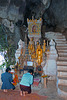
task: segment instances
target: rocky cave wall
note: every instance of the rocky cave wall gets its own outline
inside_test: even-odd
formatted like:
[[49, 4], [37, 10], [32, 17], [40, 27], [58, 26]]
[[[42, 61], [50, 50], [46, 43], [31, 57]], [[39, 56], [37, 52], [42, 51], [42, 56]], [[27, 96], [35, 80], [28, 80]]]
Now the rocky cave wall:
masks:
[[[25, 35], [26, 34], [27, 34], [26, 30], [27, 24], [27, 18], [32, 18], [33, 15], [34, 17], [35, 18], [39, 19], [41, 16], [43, 20], [42, 27], [42, 38], [44, 35], [45, 31], [60, 31], [64, 33], [66, 33], [67, 31], [67, 6], [66, 8], [67, 4], [67, 0], [60, 0], [62, 1], [58, 0], [5, 0], [7, 1], [3, 0], [0, 0], [0, 24], [2, 24], [2, 20], [5, 19], [6, 19], [13, 22], [14, 24], [14, 41], [17, 48], [17, 42], [18, 42], [20, 38], [24, 41]], [[10, 33], [11, 35], [11, 32]]]

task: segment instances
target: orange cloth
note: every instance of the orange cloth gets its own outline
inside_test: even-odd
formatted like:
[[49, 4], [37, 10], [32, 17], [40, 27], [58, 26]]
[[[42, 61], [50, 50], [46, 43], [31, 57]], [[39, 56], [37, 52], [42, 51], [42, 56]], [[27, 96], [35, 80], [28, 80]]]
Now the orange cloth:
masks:
[[17, 85], [18, 81], [19, 83], [18, 76], [17, 74], [16, 74], [13, 81], [13, 85]]

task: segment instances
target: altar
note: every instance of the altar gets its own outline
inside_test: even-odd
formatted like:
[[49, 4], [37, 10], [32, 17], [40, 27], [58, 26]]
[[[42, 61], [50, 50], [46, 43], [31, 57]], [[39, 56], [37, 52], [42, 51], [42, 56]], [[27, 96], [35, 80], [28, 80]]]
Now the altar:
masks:
[[[16, 60], [16, 65], [18, 62], [18, 69], [23, 71], [24, 70], [28, 70], [29, 68], [34, 69], [34, 72], [39, 73], [37, 74], [42, 75], [43, 71], [43, 68], [42, 63], [45, 62], [44, 56], [45, 58], [46, 45], [45, 40], [43, 40], [43, 44], [42, 45], [40, 40], [41, 36], [41, 32], [42, 18], [38, 19], [31, 18], [33, 19], [27, 19], [28, 27], [28, 36], [30, 40], [28, 45], [23, 42], [25, 41], [20, 40], [18, 43], [18, 49], [17, 49], [15, 54]], [[27, 53], [26, 55], [26, 48], [28, 52]]]

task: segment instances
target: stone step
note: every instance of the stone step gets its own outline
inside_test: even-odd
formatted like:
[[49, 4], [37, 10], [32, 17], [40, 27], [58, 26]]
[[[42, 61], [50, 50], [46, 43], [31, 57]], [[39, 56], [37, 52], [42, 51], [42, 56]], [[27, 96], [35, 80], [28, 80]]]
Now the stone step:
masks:
[[64, 50], [59, 49], [61, 50], [58, 50], [58, 52], [67, 52], [67, 49], [62, 49]]
[[61, 40], [59, 39], [66, 40], [66, 38], [61, 36], [60, 38], [60, 36], [56, 36], [55, 40]]
[[64, 98], [65, 98], [65, 100], [67, 99], [67, 92], [64, 91], [58, 88], [57, 91], [58, 91], [58, 95]]
[[57, 66], [57, 70], [66, 71], [67, 71], [67, 66]]
[[67, 86], [67, 80], [62, 79], [58, 79], [58, 85], [63, 85]]
[[57, 72], [57, 77], [66, 77], [67, 79], [67, 72]]
[[63, 60], [61, 61], [67, 60], [67, 56], [59, 56], [57, 60], [58, 61], [59, 60]]
[[59, 44], [57, 42], [57, 46], [67, 46], [67, 44], [61, 44], [63, 43]]
[[50, 35], [48, 34], [53, 35], [61, 36], [62, 35], [63, 37], [62, 33], [56, 32], [45, 32], [45, 35]]
[[67, 92], [67, 85], [58, 85], [58, 89], [59, 88], [64, 91]]
[[58, 77], [58, 79], [60, 79], [67, 80], [67, 77]]
[[66, 37], [61, 34], [57, 34], [53, 32], [46, 32], [45, 35], [46, 38], [50, 39], [54, 39], [58, 38], [65, 39], [65, 38]]
[[65, 39], [67, 37], [60, 35], [62, 36], [58, 35], [54, 35], [55, 39]]
[[64, 41], [55, 41], [57, 45], [58, 44], [66, 44], [67, 42], [66, 41], [62, 42]]
[[[65, 57], [66, 59], [67, 55], [58, 55], [58, 57]], [[64, 61], [64, 60], [60, 60], [63, 61]], [[58, 58], [57, 57], [57, 59], [58, 59]], [[65, 61], [66, 61], [67, 60], [65, 60]]]
[[57, 38], [60, 37], [61, 39], [61, 37], [65, 38], [65, 36], [61, 34], [58, 35], [58, 34], [53, 35], [57, 37]]
[[58, 35], [61, 36], [62, 35], [63, 37], [62, 33], [56, 32], [53, 33], [58, 36]]
[[67, 67], [67, 61], [57, 61], [57, 66], [60, 66], [58, 65], [63, 66], [64, 65], [65, 66], [66, 65]]
[[66, 39], [61, 39], [63, 40], [58, 39], [54, 39], [56, 43], [57, 42], [62, 43], [62, 42], [66, 42]]
[[56, 51], [61, 50], [67, 50], [67, 48], [55, 48], [58, 50]]
[[62, 35], [62, 33], [58, 32], [54, 32], [56, 36], [57, 35]]
[[58, 53], [59, 56], [67, 56], [67, 53], [63, 52], [65, 53], [61, 52], [63, 53]]
[[59, 41], [60, 42], [56, 42], [56, 46], [57, 44], [59, 45], [63, 44], [61, 45], [66, 44], [67, 44], [66, 40], [65, 42]]
[[56, 46], [56, 49], [60, 50], [61, 48], [61, 50], [66, 49], [67, 49], [67, 46]]
[[66, 38], [61, 38], [63, 39], [55, 39], [55, 41], [66, 41]]
[[61, 34], [62, 35], [54, 35], [58, 38], [67, 38]]
[[67, 46], [63, 45], [64, 46], [55, 46], [58, 48], [67, 48]]

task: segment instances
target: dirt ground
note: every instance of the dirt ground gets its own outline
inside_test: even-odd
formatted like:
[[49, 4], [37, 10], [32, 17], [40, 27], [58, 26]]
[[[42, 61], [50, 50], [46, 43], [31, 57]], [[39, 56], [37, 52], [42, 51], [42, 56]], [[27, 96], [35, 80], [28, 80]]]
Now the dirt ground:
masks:
[[44, 86], [45, 85], [41, 84], [41, 87], [37, 92], [33, 87], [32, 92], [34, 92], [38, 94], [43, 96], [47, 96], [47, 100], [65, 100], [65, 99], [59, 96], [57, 92], [56, 83], [56, 81], [48, 81], [47, 83], [47, 87], [45, 89]]
[[47, 82], [47, 86], [45, 89], [44, 86], [42, 83], [39, 83], [39, 85], [34, 87], [32, 84], [32, 93], [25, 96], [26, 97], [21, 96], [23, 97], [20, 96], [20, 92], [19, 83], [16, 87], [16, 89], [11, 91], [10, 89], [7, 93], [4, 93], [1, 89], [0, 92], [0, 100], [65, 100], [65, 99], [59, 96], [57, 92], [56, 85], [56, 81], [49, 81]]

